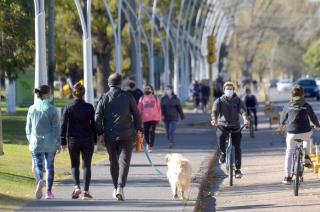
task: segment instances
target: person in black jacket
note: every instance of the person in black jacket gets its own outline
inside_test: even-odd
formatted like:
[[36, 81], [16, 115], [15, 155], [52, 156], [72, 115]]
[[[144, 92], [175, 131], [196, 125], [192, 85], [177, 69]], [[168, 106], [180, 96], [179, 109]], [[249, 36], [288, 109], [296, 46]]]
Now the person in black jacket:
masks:
[[[317, 117], [310, 104], [305, 101], [303, 88], [296, 84], [292, 89], [291, 94], [291, 100], [284, 108], [281, 114], [280, 121], [280, 125], [286, 125], [287, 133], [286, 137], [286, 141], [287, 149], [286, 147], [285, 168], [285, 176], [282, 182], [284, 184], [291, 184], [291, 173], [292, 159], [295, 148], [296, 143], [295, 139], [302, 139], [304, 142], [304, 147], [307, 146], [307, 142], [310, 142], [312, 133], [311, 131], [310, 120], [314, 124], [316, 129], [319, 130], [320, 125]], [[312, 162], [307, 153], [305, 156], [305, 162], [306, 166], [312, 167]], [[308, 150], [308, 148], [305, 149]]]
[[257, 132], [258, 128], [257, 129], [258, 124], [257, 111], [258, 103], [257, 99], [255, 95], [250, 92], [252, 91], [248, 88], [246, 88], [245, 92], [246, 94], [244, 98], [244, 100], [245, 106], [247, 110], [247, 114], [249, 115], [253, 114], [254, 119], [255, 129]]
[[169, 140], [169, 148], [174, 148], [175, 145], [174, 136], [176, 128], [177, 121], [179, 120], [179, 115], [182, 121], [184, 119], [184, 115], [181, 104], [179, 98], [175, 95], [173, 91], [173, 87], [169, 85], [166, 89], [166, 93], [161, 99], [161, 104], [162, 118], [165, 124], [166, 131], [168, 142]]
[[135, 100], [131, 94], [126, 91], [123, 91], [120, 87], [122, 80], [121, 74], [116, 73], [109, 76], [108, 82], [110, 90], [101, 97], [98, 103], [96, 110], [95, 118], [98, 135], [100, 136], [101, 142], [105, 143], [109, 155], [111, 176], [114, 184], [113, 197], [118, 200], [124, 200], [123, 188], [125, 187], [129, 170], [134, 141], [135, 139], [137, 130], [142, 131], [142, 123], [140, 114]]
[[130, 81], [129, 84], [129, 88], [128, 92], [131, 93], [131, 94], [134, 98], [135, 99], [137, 104], [138, 104], [140, 98], [144, 95], [142, 91], [138, 88], [136, 87], [136, 83], [134, 81]]
[[65, 148], [68, 142], [69, 153], [71, 161], [71, 167], [74, 184], [75, 188], [72, 194], [72, 199], [78, 199], [81, 192], [79, 174], [80, 158], [80, 154], [82, 155], [83, 165], [84, 193], [83, 200], [89, 200], [93, 199], [89, 192], [89, 187], [91, 179], [91, 163], [94, 150], [94, 146], [97, 142], [97, 138], [95, 126], [94, 113], [95, 115], [94, 108], [91, 104], [87, 103], [82, 99], [85, 93], [85, 87], [80, 83], [76, 83], [73, 88], [73, 96], [75, 97], [75, 101], [71, 104], [66, 107], [63, 114], [61, 130], [61, 140], [63, 148]]

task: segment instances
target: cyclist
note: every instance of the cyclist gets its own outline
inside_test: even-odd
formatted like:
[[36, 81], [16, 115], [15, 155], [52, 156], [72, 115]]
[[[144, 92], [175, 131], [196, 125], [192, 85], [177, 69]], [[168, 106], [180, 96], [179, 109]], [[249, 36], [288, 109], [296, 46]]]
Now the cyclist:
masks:
[[[291, 99], [289, 103], [285, 106], [281, 114], [280, 121], [281, 125], [286, 125], [287, 132], [286, 139], [286, 144], [285, 169], [285, 176], [282, 182], [284, 184], [291, 184], [291, 173], [292, 159], [294, 152], [296, 143], [295, 139], [300, 139], [306, 141], [310, 141], [312, 132], [311, 131], [310, 121], [314, 124], [316, 129], [319, 130], [320, 128], [319, 121], [310, 104], [305, 101], [303, 88], [296, 84], [292, 89], [291, 94]], [[312, 167], [312, 162], [307, 153], [305, 156], [305, 166]], [[305, 143], [303, 147], [307, 149]]]
[[[233, 82], [227, 82], [223, 85], [224, 95], [216, 100], [214, 103], [212, 111], [212, 117], [211, 124], [214, 126], [218, 125], [226, 129], [232, 129], [236, 130], [240, 128], [240, 115], [242, 115], [245, 125], [249, 125], [249, 120], [247, 115], [245, 106], [242, 100], [237, 96]], [[241, 167], [241, 139], [242, 135], [241, 132], [232, 133], [232, 143], [235, 148], [235, 164], [236, 168], [235, 175], [236, 178], [242, 178]], [[219, 164], [225, 163], [226, 153], [226, 141], [227, 133], [217, 128], [217, 139], [219, 143], [219, 148], [222, 154], [220, 155]]]
[[244, 98], [244, 102], [247, 109], [247, 113], [249, 114], [253, 113], [255, 128], [256, 132], [258, 130], [257, 126], [258, 122], [257, 117], [257, 111], [256, 107], [258, 106], [258, 102], [257, 99], [254, 94], [252, 94], [250, 89], [248, 87], [245, 91], [246, 94]]

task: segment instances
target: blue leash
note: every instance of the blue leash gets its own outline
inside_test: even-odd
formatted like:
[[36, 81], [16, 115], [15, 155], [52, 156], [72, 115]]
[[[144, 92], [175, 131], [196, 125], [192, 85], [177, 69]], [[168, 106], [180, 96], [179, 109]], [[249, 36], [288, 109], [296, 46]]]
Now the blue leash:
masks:
[[141, 144], [142, 146], [143, 151], [146, 156], [146, 157], [148, 160], [152, 168], [160, 175], [167, 176], [162, 172], [155, 166], [154, 165], [148, 152], [144, 144], [143, 143]]

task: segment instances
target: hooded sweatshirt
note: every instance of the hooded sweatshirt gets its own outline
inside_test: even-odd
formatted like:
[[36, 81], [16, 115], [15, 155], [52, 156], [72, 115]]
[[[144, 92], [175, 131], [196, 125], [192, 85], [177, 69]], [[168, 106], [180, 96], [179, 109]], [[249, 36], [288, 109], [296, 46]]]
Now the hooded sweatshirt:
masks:
[[26, 126], [26, 135], [29, 142], [29, 150], [33, 152], [56, 152], [60, 145], [60, 125], [59, 118], [57, 110], [54, 106], [49, 103], [49, 100], [44, 100], [38, 99], [34, 102], [36, 103], [30, 107], [28, 112]]
[[161, 107], [160, 100], [154, 95], [145, 95], [140, 98], [138, 105], [139, 110], [142, 117], [142, 122], [157, 121], [157, 122], [161, 121], [162, 114], [161, 113]]
[[307, 103], [303, 97], [293, 97], [289, 103], [285, 106], [281, 114], [280, 121], [281, 124], [287, 126], [287, 131], [288, 133], [297, 134], [309, 132], [311, 130], [310, 121], [317, 127], [319, 127], [319, 123], [318, 119], [311, 106]]

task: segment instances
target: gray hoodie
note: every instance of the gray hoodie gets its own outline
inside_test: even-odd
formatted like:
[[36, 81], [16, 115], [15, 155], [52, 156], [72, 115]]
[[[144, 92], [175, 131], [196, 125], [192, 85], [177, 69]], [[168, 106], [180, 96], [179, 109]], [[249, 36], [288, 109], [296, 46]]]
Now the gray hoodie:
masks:
[[214, 103], [212, 111], [212, 118], [214, 118], [218, 120], [218, 125], [221, 125], [229, 127], [233, 127], [237, 128], [240, 127], [240, 115], [242, 115], [246, 116], [246, 108], [242, 100], [241, 100], [235, 93], [231, 99], [226, 99], [228, 98], [224, 95], [216, 100]]

